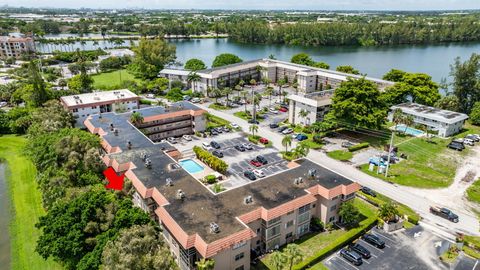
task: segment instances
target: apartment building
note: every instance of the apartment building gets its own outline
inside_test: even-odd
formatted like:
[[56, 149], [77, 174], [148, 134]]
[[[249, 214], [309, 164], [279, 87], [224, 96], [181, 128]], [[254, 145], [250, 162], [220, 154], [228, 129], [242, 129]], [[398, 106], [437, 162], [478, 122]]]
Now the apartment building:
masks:
[[4, 36], [0, 36], [0, 58], [4, 59], [13, 57], [19, 59], [24, 53], [30, 53], [35, 51], [35, 46], [33, 38], [29, 37]]
[[[330, 70], [295, 64], [287, 62], [269, 59], [259, 59], [240, 63], [214, 68], [197, 71], [195, 73], [199, 75], [200, 79], [192, 83], [192, 90], [206, 93], [208, 88], [216, 88], [225, 86], [234, 87], [241, 79], [248, 83], [252, 78], [259, 82], [264, 78], [268, 78], [271, 82], [275, 83], [283, 79], [290, 83], [297, 82], [299, 92], [303, 94], [331, 89], [335, 89], [341, 82], [346, 81], [348, 77], [359, 78], [363, 76], [344, 73]], [[179, 80], [187, 84], [188, 75], [192, 72], [186, 70], [164, 69], [159, 74], [159, 76], [173, 80]], [[388, 81], [367, 77], [366, 78], [374, 82], [382, 89], [394, 83]]]
[[87, 117], [95, 114], [113, 112], [123, 112], [135, 110], [139, 108], [139, 103], [140, 97], [127, 89], [121, 89], [123, 90], [105, 91], [97, 91], [90, 93], [81, 94], [61, 97], [60, 100], [63, 105], [67, 110], [71, 111], [76, 120], [77, 125], [81, 126]]
[[400, 109], [404, 115], [412, 116], [415, 124], [424, 125], [430, 130], [437, 132], [439, 137], [449, 137], [461, 131], [465, 122], [468, 118], [468, 115], [452, 111], [444, 110], [415, 103], [402, 103], [391, 107], [388, 117], [389, 121], [393, 121], [393, 113], [396, 109]]
[[148, 213], [162, 228], [162, 233], [181, 269], [196, 269], [195, 263], [203, 258], [215, 259], [215, 269], [250, 270], [251, 253], [267, 251], [295, 240], [310, 231], [310, 219], [315, 216], [325, 223], [339, 221], [338, 211], [342, 202], [352, 199], [359, 188], [359, 184], [349, 180], [307, 159], [288, 163], [289, 169], [278, 174], [255, 181], [243, 186], [219, 193], [215, 193], [181, 167], [177, 161], [181, 158], [173, 146], [165, 142], [155, 143], [129, 122], [130, 113], [107, 113], [100, 115], [91, 115], [86, 119], [85, 124], [89, 131], [100, 136], [105, 153], [103, 160], [107, 166], [111, 166], [118, 172], [124, 172], [135, 188], [133, 199], [134, 203]]
[[302, 95], [289, 95], [289, 122], [293, 124], [309, 125], [314, 123], [323, 121], [324, 117], [329, 110], [332, 102], [331, 97], [333, 96], [334, 90], [325, 90]]
[[173, 104], [167, 107], [151, 107], [139, 110], [138, 110], [142, 115], [144, 119], [143, 122], [136, 125], [141, 131], [144, 134], [153, 141], [159, 141], [171, 137], [178, 137], [187, 134], [193, 134], [196, 132], [203, 132], [206, 128], [206, 111], [188, 102], [182, 101]]

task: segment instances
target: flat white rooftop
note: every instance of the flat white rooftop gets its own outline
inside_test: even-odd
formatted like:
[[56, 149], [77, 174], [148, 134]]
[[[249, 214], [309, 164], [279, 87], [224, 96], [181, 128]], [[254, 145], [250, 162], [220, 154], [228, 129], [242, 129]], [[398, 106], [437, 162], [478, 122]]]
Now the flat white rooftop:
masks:
[[98, 103], [112, 101], [120, 100], [139, 97], [128, 89], [120, 89], [122, 90], [104, 91], [98, 91], [90, 93], [80, 94], [76, 95], [66, 96], [60, 98], [65, 105], [69, 107], [72, 106], [85, 105]]
[[395, 105], [391, 107], [392, 111], [398, 108], [402, 110], [405, 113], [414, 115], [418, 117], [421, 117], [438, 121], [442, 123], [452, 124], [461, 121], [468, 119], [468, 115], [452, 111], [439, 109], [434, 107], [419, 104], [415, 103], [403, 103], [401, 104]]

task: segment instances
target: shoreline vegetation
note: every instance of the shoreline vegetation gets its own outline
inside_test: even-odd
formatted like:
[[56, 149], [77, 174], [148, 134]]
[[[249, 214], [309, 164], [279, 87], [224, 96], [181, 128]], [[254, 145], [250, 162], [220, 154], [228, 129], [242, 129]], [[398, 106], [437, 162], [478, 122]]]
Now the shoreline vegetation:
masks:
[[36, 242], [41, 232], [34, 226], [41, 216], [45, 214], [41, 201], [41, 195], [39, 191], [35, 180], [36, 170], [34, 165], [24, 156], [22, 152], [27, 140], [24, 137], [12, 135], [0, 137], [0, 157], [6, 166], [6, 177], [11, 201], [11, 205], [13, 213], [9, 227], [11, 251], [11, 269], [15, 270], [26, 269], [30, 269], [34, 265], [35, 269], [44, 270], [63, 269], [56, 263], [50, 259], [46, 261], [37, 253], [35, 252]]

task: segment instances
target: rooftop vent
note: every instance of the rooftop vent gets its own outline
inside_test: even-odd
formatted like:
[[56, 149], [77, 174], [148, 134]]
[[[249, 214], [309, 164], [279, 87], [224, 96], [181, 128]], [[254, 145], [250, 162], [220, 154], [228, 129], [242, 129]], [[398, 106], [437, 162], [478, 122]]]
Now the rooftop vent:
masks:
[[184, 200], [185, 196], [185, 194], [180, 188], [178, 191], [177, 189], [176, 198], [180, 200]]
[[302, 177], [299, 177], [294, 179], [294, 184], [297, 185], [301, 185], [299, 184], [303, 183], [303, 181]]
[[173, 186], [173, 182], [171, 178], [166, 178], [166, 186]]
[[110, 125], [110, 130], [113, 131], [114, 130], [114, 126], [112, 122]]
[[152, 167], [152, 163], [150, 159], [148, 158], [146, 158], [145, 162], [145, 166], [146, 168], [151, 169]]
[[100, 100], [100, 97], [96, 96], [95, 95], [94, 100]]
[[218, 224], [214, 223], [216, 222], [211, 222], [210, 225], [210, 232], [213, 233], [218, 233], [220, 232], [220, 228], [219, 228]]
[[127, 148], [130, 149], [132, 148], [132, 144], [131, 141], [128, 141], [127, 144]]
[[115, 127], [113, 131], [115, 136], [118, 136], [119, 131], [118, 131], [117, 127], [116, 129]]
[[312, 178], [313, 178], [315, 177], [317, 173], [316, 169], [309, 169], [308, 172], [308, 176]]
[[249, 204], [253, 202], [253, 198], [250, 194], [248, 197], [247, 195], [244, 199], [244, 203], [246, 204]]

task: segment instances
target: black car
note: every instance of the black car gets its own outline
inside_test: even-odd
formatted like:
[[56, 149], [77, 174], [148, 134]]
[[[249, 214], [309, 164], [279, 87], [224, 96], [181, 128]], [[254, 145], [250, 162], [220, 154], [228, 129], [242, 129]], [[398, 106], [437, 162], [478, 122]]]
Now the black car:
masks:
[[245, 147], [242, 145], [236, 145], [233, 147], [239, 151], [244, 152], [245, 151]]
[[371, 256], [371, 255], [370, 251], [361, 245], [357, 243], [354, 243], [349, 246], [350, 250], [354, 251], [359, 254], [365, 259], [369, 259]]
[[212, 150], [212, 155], [213, 155], [219, 158], [223, 158], [224, 156], [222, 152], [215, 150], [213, 152]]
[[218, 135], [218, 132], [216, 130], [212, 129], [210, 133], [212, 136]]
[[368, 243], [380, 249], [383, 249], [385, 246], [385, 242], [380, 239], [376, 236], [372, 234], [366, 234], [364, 235], [363, 235], [362, 239]]
[[466, 148], [464, 147], [466, 146], [462, 145], [464, 144], [459, 142], [454, 141], [450, 142], [447, 146], [448, 148], [453, 149], [459, 151], [461, 151]]
[[257, 124], [258, 126], [259, 122], [258, 120], [250, 119], [248, 122], [248, 123], [253, 124]]
[[214, 148], [216, 149], [220, 149], [221, 147], [217, 142], [213, 141], [209, 144]]
[[260, 155], [256, 157], [256, 160], [264, 165], [268, 163], [267, 159], [264, 157]]
[[361, 189], [362, 192], [373, 197], [374, 197], [378, 196], [376, 194], [376, 192], [375, 192], [371, 189], [365, 186], [364, 185]]
[[278, 123], [272, 123], [268, 126], [272, 129], [274, 129], [279, 127]]
[[257, 179], [255, 175], [252, 171], [245, 171], [244, 174], [245, 177], [252, 181], [253, 181]]
[[348, 261], [357, 266], [361, 265], [363, 263], [361, 255], [360, 255], [354, 251], [352, 251], [347, 249], [343, 249], [340, 251], [340, 255]]
[[288, 128], [288, 126], [282, 126], [280, 127], [276, 130], [280, 133], [284, 131], [284, 130]]

